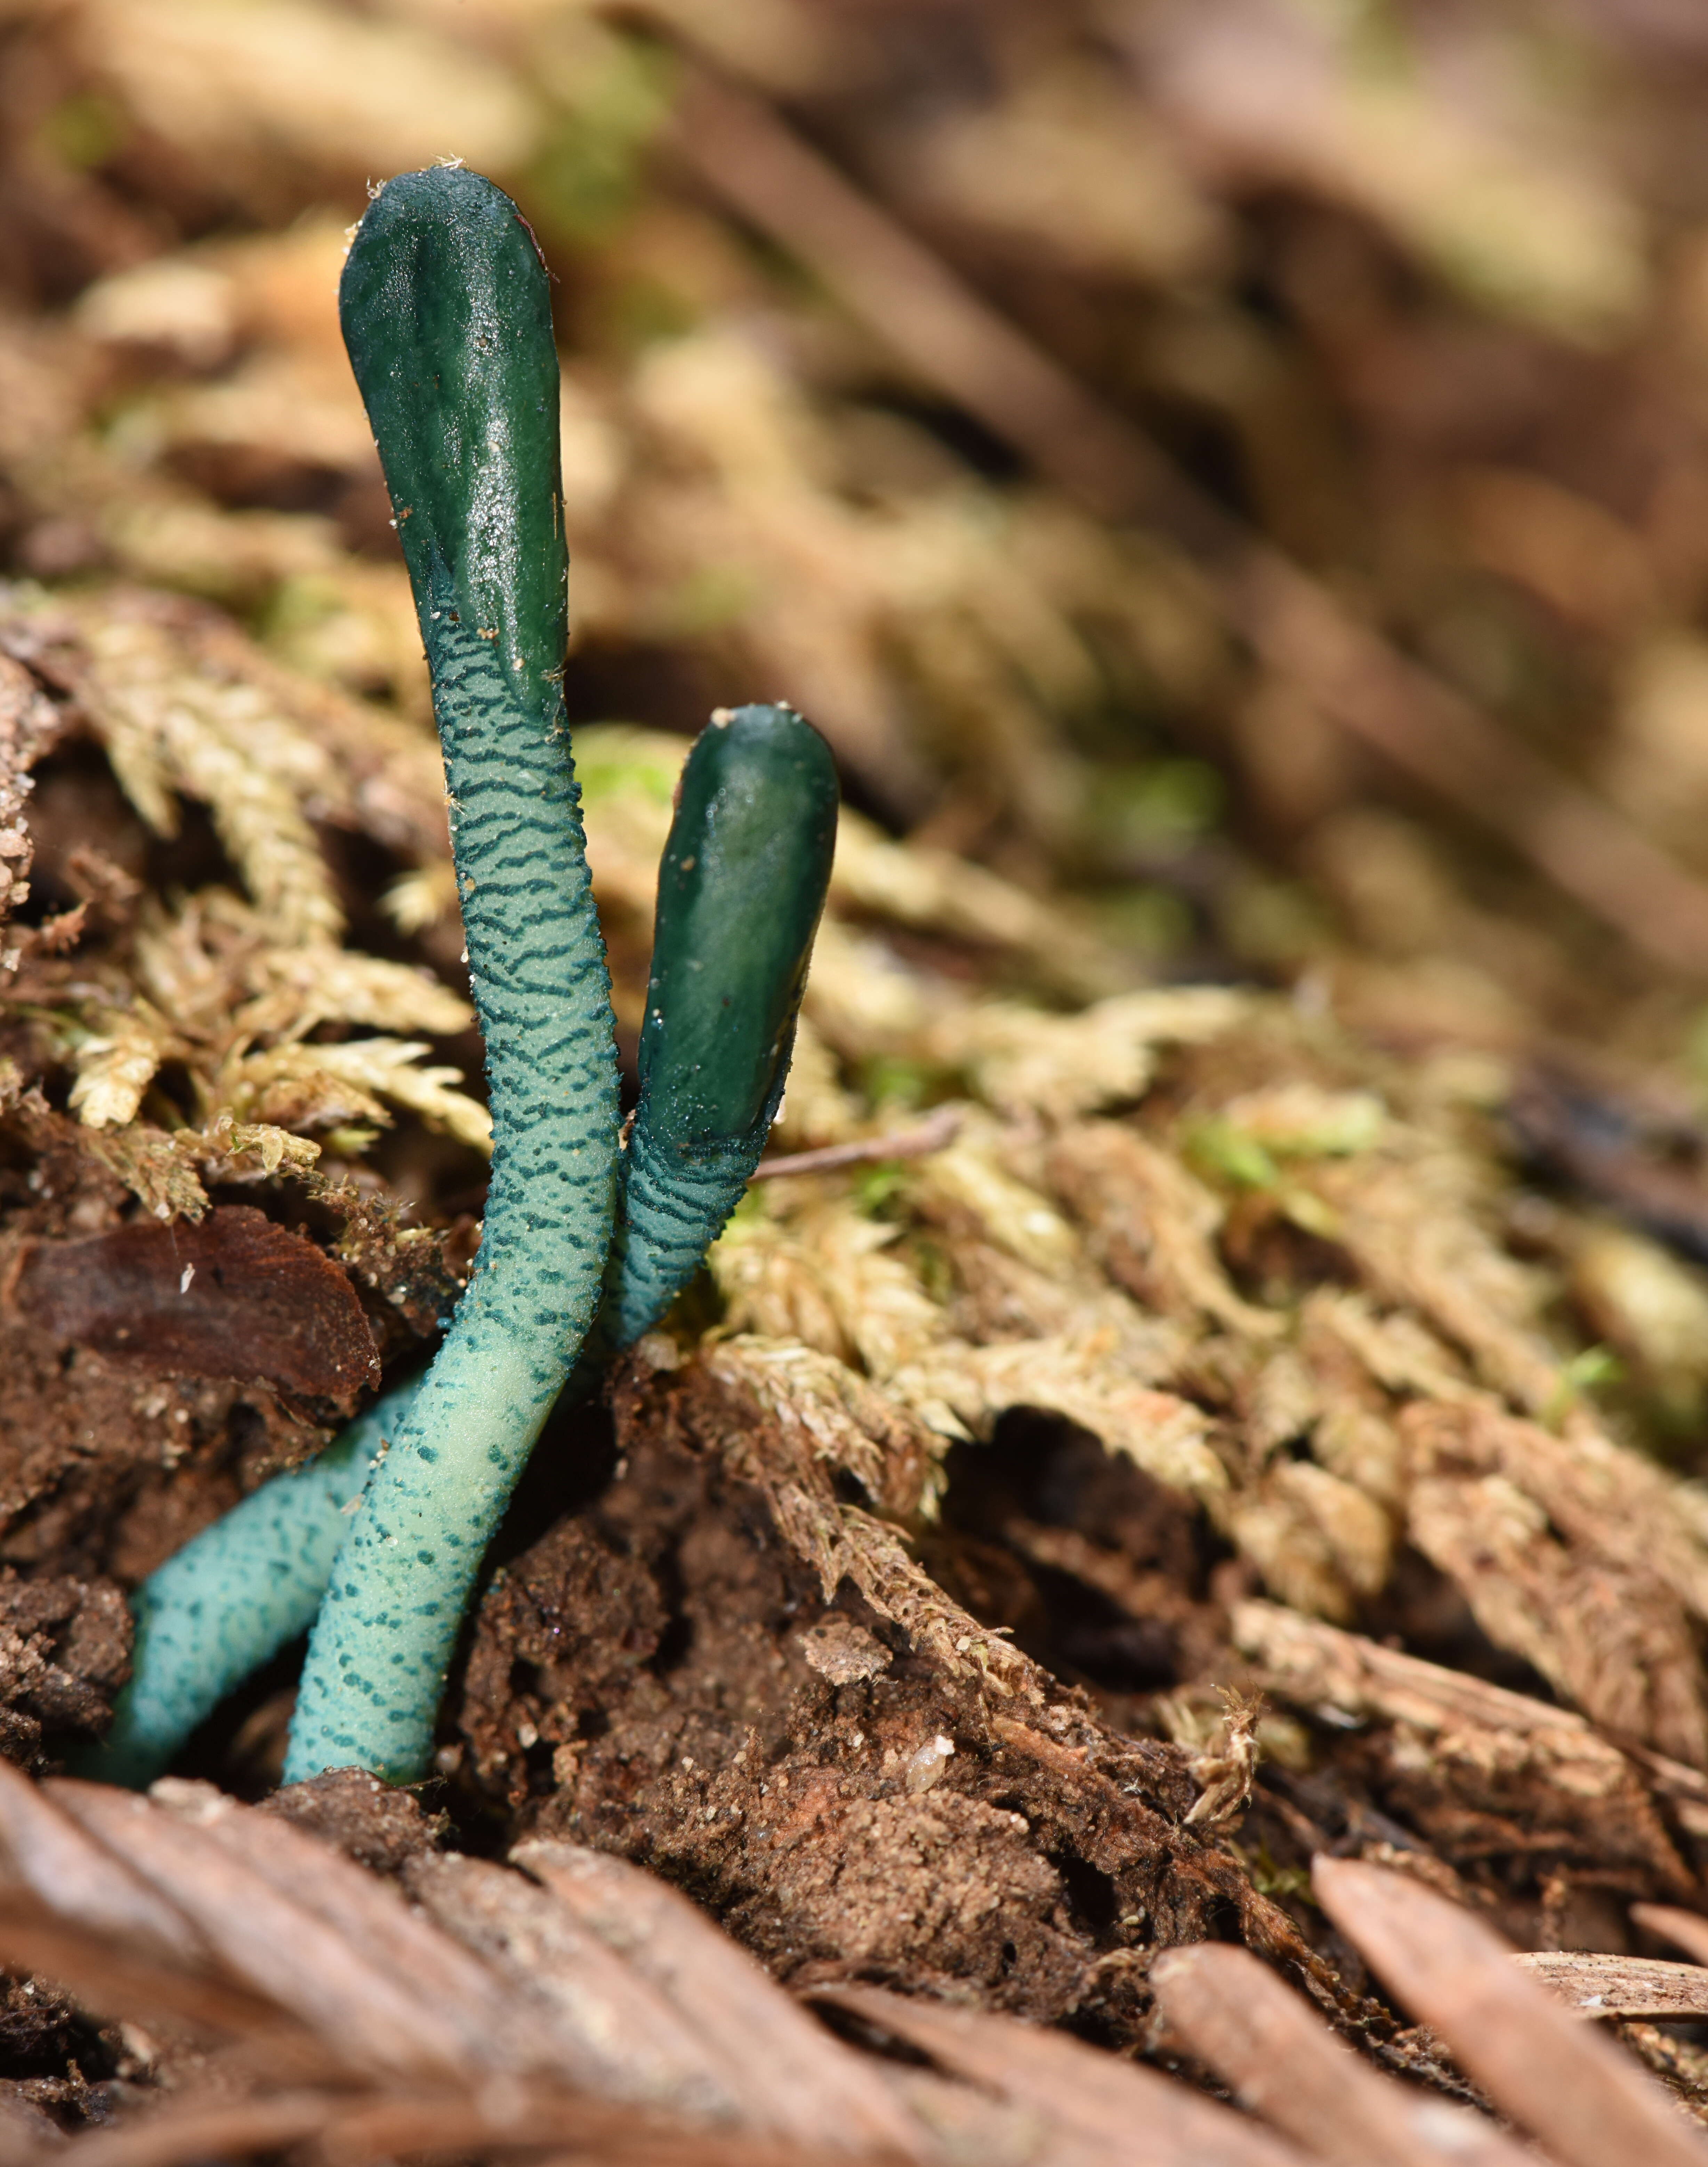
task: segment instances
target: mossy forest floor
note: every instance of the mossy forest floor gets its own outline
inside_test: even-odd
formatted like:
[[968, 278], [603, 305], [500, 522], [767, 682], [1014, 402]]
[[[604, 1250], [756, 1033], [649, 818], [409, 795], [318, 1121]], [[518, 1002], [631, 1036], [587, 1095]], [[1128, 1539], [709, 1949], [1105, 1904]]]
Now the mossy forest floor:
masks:
[[[139, 1], [13, 7], [0, 24], [0, 1756], [34, 1779], [98, 1730], [127, 1672], [128, 1592], [194, 1533], [427, 1358], [477, 1241], [488, 1145], [441, 783], [409, 599], [333, 294], [363, 182], [460, 154], [517, 194], [558, 278], [575, 638], [565, 679], [630, 1084], [655, 879], [685, 739], [717, 704], [786, 697], [830, 740], [847, 808], [793, 1074], [772, 1152], [705, 1274], [608, 1383], [549, 1428], [498, 1539], [418, 1798], [356, 1783], [275, 1793], [299, 1650], [252, 1681], [144, 1820], [198, 1955], [155, 1917], [126, 1942], [178, 1981], [158, 2026], [88, 1889], [1, 1941], [0, 2104], [40, 2145], [113, 2123], [114, 2160], [499, 2155], [502, 2116], [462, 2103], [444, 2129], [347, 2073], [252, 2083], [269, 1990], [220, 1941], [214, 1878], [262, 1872], [301, 1904], [312, 1854], [267, 1851], [289, 1823], [406, 1884], [447, 1931], [489, 1956], [516, 1845], [560, 1845], [651, 1869], [869, 2049], [885, 2008], [865, 1990], [1035, 2021], [1226, 2097], [1229, 2064], [1171, 2022], [1150, 1976], [1163, 1952], [1243, 1943], [1414, 2086], [1512, 2101], [1385, 1995], [1374, 1927], [1355, 1931], [1312, 1862], [1371, 1863], [1454, 1899], [1525, 1951], [1659, 1957], [1658, 1914], [1708, 1914], [1708, 51], [1687, 18], [1588, 5], [1461, 10]], [[814, 2155], [836, 2128], [729, 2111], [747, 2137], [637, 2134], [609, 2100], [688, 2117], [699, 2094], [576, 2076], [605, 2101], [575, 2157]], [[1055, 2158], [1021, 2126], [966, 2124], [974, 2048], [910, 2037], [921, 2157]], [[1659, 2008], [1629, 1982], [1602, 2006], [1689, 2116], [1708, 2120], [1707, 2005]], [[210, 1947], [246, 2046], [210, 2048]], [[238, 2117], [146, 2143], [162, 2101]], [[569, 2157], [561, 2117], [516, 2108], [537, 2157]], [[22, 1881], [47, 1826], [0, 1802]], [[876, 2107], [844, 2148], [908, 2148]]]

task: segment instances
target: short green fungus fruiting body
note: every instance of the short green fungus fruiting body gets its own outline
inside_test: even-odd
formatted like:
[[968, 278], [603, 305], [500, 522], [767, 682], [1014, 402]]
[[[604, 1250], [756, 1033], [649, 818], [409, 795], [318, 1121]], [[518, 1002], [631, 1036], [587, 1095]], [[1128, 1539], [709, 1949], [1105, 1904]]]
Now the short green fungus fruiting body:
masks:
[[416, 1779], [427, 1764], [438, 1701], [465, 1604], [491, 1534], [597, 1310], [614, 1205], [618, 1082], [608, 976], [591, 889], [560, 682], [566, 633], [566, 558], [559, 490], [558, 374], [545, 271], [516, 207], [491, 182], [454, 167], [402, 176], [383, 188], [358, 229], [340, 289], [344, 336], [377, 438], [414, 591], [444, 755], [472, 987], [485, 1042], [496, 1146], [483, 1232], [471, 1282], [411, 1414], [352, 1520], [312, 1636], [285, 1763], [287, 1781], [354, 1763], [396, 1782]]
[[311, 1624], [323, 1598], [337, 1550], [375, 1460], [406, 1417], [421, 1382], [418, 1377], [393, 1390], [349, 1426], [327, 1450], [308, 1464], [271, 1480], [172, 1555], [130, 1598], [135, 1628], [130, 1682], [117, 1698], [112, 1725], [103, 1740], [77, 1757], [72, 1772], [88, 1779], [140, 1789], [165, 1771], [178, 1751], [230, 1692]]
[[618, 1218], [590, 1359], [631, 1344], [663, 1316], [739, 1203], [761, 1156], [786, 1080], [800, 998], [834, 854], [839, 793], [833, 760], [820, 734], [786, 705], [751, 705], [720, 713], [695, 742], [681, 775], [676, 814], [660, 867], [652, 960], [639, 1054], [640, 1095], [622, 1171]]

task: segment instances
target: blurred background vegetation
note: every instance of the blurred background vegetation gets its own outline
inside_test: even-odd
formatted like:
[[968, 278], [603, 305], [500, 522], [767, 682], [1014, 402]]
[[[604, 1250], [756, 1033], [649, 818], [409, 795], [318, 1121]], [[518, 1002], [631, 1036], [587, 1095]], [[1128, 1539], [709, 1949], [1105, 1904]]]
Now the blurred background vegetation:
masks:
[[13, 573], [61, 584], [121, 575], [216, 599], [292, 666], [419, 714], [425, 683], [379, 474], [337, 337], [333, 295], [343, 236], [374, 180], [438, 156], [461, 156], [517, 195], [558, 279], [576, 644], [570, 713], [692, 731], [719, 699], [789, 697], [833, 739], [856, 803], [890, 825], [1069, 900], [1143, 979], [1244, 977], [1287, 984], [1403, 1051], [1445, 1040], [1508, 1052], [1560, 1033], [1667, 1073], [1686, 1102], [1707, 1070], [1708, 542], [1708, 16], [1688, 0], [661, 0], [642, 8], [555, 0], [8, 0], [0, 23], [0, 544]]

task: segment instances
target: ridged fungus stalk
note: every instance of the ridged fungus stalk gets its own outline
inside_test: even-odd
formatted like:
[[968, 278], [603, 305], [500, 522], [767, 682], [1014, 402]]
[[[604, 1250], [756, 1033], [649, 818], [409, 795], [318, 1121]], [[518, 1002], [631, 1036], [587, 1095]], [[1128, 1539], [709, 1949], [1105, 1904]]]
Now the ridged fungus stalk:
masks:
[[461, 1616], [493, 1530], [595, 1317], [615, 1206], [618, 1078], [605, 954], [592, 896], [560, 680], [567, 641], [567, 555], [560, 490], [559, 380], [547, 274], [532, 235], [507, 196], [479, 175], [446, 167], [402, 176], [382, 188], [357, 230], [339, 289], [342, 331], [377, 442], [413, 590], [446, 768], [453, 847], [474, 998], [485, 1042], [495, 1149], [480, 1248], [451, 1330], [350, 1523], [311, 1637], [287, 1756], [287, 1781], [351, 1763], [397, 1781], [421, 1775]]

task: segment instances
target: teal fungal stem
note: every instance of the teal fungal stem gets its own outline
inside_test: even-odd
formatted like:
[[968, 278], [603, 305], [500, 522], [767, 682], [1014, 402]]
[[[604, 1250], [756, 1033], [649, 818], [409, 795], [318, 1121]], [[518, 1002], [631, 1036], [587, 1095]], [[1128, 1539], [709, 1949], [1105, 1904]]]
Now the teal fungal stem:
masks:
[[418, 1376], [379, 1399], [313, 1462], [271, 1480], [177, 1552], [147, 1580], [130, 1600], [135, 1625], [131, 1680], [119, 1698], [105, 1739], [78, 1756], [73, 1772], [93, 1780], [141, 1788], [163, 1772], [179, 1747], [237, 1685], [310, 1626], [323, 1599], [340, 1544], [377, 1459], [406, 1419], [420, 1386]]
[[557, 498], [556, 373], [542, 268], [512, 204], [491, 183], [459, 169], [437, 169], [390, 183], [358, 230], [341, 293], [347, 340], [379, 442], [417, 603], [450, 785], [454, 850], [491, 1087], [496, 1154], [474, 1278], [433, 1365], [370, 1409], [312, 1466], [272, 1481], [161, 1568], [136, 1594], [135, 1667], [107, 1741], [82, 1757], [80, 1772], [136, 1785], [151, 1779], [227, 1691], [317, 1616], [290, 1738], [286, 1780], [353, 1763], [399, 1782], [423, 1773], [444, 1678], [468, 1597], [496, 1521], [572, 1364], [574, 1393], [664, 1315], [742, 1196], [781, 1099], [811, 946], [828, 884], [838, 803], [833, 762], [815, 730], [782, 705], [721, 711], [687, 756], [660, 874], [654, 956], [640, 1046], [640, 1096], [628, 1147], [618, 1158], [613, 1025], [560, 690], [567, 569]]
[[353, 243], [340, 289], [343, 332], [378, 442], [416, 598], [446, 765], [453, 844], [475, 1000], [485, 1039], [496, 1144], [483, 1231], [470, 1285], [411, 1412], [353, 1519], [311, 1637], [286, 1761], [287, 1781], [348, 1763], [400, 1782], [423, 1773], [441, 1692], [469, 1593], [500, 1515], [595, 1317], [615, 1207], [618, 1076], [606, 958], [593, 903], [560, 682], [567, 637], [567, 561], [560, 493], [559, 381], [545, 268], [514, 204], [489, 181], [460, 168], [436, 168], [391, 181], [371, 204]]

